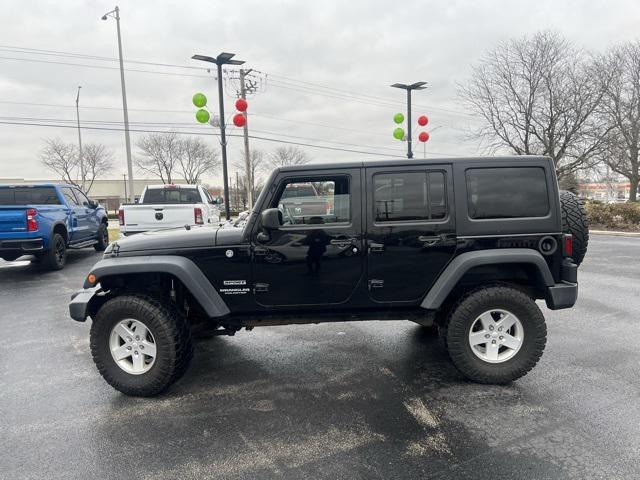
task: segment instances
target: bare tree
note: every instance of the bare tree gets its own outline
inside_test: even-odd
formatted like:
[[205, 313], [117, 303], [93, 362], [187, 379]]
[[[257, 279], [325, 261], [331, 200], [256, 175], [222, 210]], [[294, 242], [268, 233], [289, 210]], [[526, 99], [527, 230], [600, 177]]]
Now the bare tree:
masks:
[[627, 43], [611, 49], [598, 62], [599, 69], [597, 77], [601, 80], [604, 93], [604, 99], [602, 108], [603, 122], [612, 126], [606, 137], [606, 149], [602, 155], [603, 162], [613, 171], [629, 179], [630, 183], [630, 201], [636, 201], [640, 179], [640, 41]]
[[40, 160], [43, 165], [56, 173], [65, 182], [78, 186], [76, 173], [78, 162], [78, 151], [74, 144], [64, 142], [58, 138], [45, 140], [45, 145], [40, 154]]
[[83, 158], [80, 164], [81, 175], [83, 186], [82, 188], [88, 195], [92, 187], [96, 178], [111, 170], [113, 166], [113, 153], [107, 149], [105, 145], [96, 143], [88, 143], [83, 146]]
[[102, 144], [86, 144], [83, 150], [83, 159], [78, 158], [78, 150], [75, 144], [63, 142], [59, 139], [47, 139], [40, 155], [40, 159], [42, 164], [59, 175], [67, 183], [75, 185], [88, 194], [96, 178], [109, 170], [112, 165], [112, 153]]
[[459, 87], [459, 95], [470, 110], [482, 118], [484, 125], [475, 131], [474, 135], [483, 140], [490, 150], [507, 149], [518, 155], [531, 154], [547, 155], [553, 159], [560, 177], [589, 166], [603, 146], [605, 134], [596, 120], [595, 112], [601, 102], [603, 93], [598, 83], [593, 81], [594, 66], [586, 54], [558, 34], [551, 32], [540, 32], [533, 36], [501, 43], [475, 66], [470, 81]]
[[180, 172], [187, 183], [194, 184], [199, 183], [203, 174], [214, 171], [220, 164], [218, 153], [207, 145], [202, 139], [193, 137], [188, 137], [179, 141], [180, 150], [178, 160], [180, 167]]
[[178, 138], [178, 134], [174, 132], [168, 133], [154, 133], [145, 135], [140, 138], [137, 143], [141, 156], [135, 159], [138, 168], [160, 178], [163, 183], [171, 183], [173, 179], [173, 173], [180, 161], [181, 149], [181, 143]]
[[269, 163], [273, 168], [277, 168], [285, 166], [298, 165], [303, 165], [308, 163], [312, 160], [304, 150], [297, 146], [279, 146], [269, 156]]
[[[251, 149], [249, 157], [249, 166], [251, 170], [251, 177], [253, 180], [253, 199], [257, 198], [264, 185], [264, 180], [262, 173], [271, 171], [267, 164], [266, 158], [263, 151], [256, 149]], [[244, 157], [244, 151], [240, 152], [241, 157], [233, 163], [234, 168], [241, 172], [238, 188], [241, 196], [241, 201], [246, 208], [247, 202], [246, 167]]]

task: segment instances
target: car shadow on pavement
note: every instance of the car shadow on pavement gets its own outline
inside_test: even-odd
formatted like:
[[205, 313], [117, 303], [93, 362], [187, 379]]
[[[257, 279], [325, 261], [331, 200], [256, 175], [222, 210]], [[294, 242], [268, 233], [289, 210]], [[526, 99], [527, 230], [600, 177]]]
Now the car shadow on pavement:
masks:
[[[128, 435], [123, 435], [123, 424], [106, 421], [100, 424], [96, 442], [109, 442], [111, 454], [100, 458], [100, 469], [116, 474], [122, 466], [137, 461], [136, 428], [140, 428], [150, 448], [165, 450], [163, 445], [170, 440], [172, 455], [163, 455], [147, 474], [229, 478], [452, 478], [486, 478], [491, 477], [496, 468], [511, 479], [528, 470], [546, 473], [535, 478], [560, 478], [558, 467], [542, 462], [531, 452], [499, 451], [500, 441], [488, 445], [485, 436], [458, 409], [516, 409], [524, 401], [517, 388], [479, 385], [467, 381], [455, 370], [438, 341], [419, 327], [407, 327], [394, 335], [388, 352], [365, 335], [358, 342], [344, 341], [330, 327], [314, 332], [287, 327], [256, 329], [252, 336], [220, 337], [196, 343], [194, 359], [185, 377], [156, 399], [140, 399], [113, 394], [109, 415], [115, 418], [127, 417]], [[479, 468], [475, 459], [483, 459]]]

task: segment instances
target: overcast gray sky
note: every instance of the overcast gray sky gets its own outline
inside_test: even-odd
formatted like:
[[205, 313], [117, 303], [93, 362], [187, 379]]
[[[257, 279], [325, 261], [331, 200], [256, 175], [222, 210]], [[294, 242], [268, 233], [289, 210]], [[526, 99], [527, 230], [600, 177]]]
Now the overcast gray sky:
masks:
[[[640, 3], [636, 0], [438, 1], [237, 1], [192, 0], [188, 2], [127, 0], [120, 2], [125, 59], [194, 67], [204, 65], [189, 58], [196, 53], [215, 56], [222, 51], [235, 52], [245, 65], [267, 74], [266, 89], [248, 101], [252, 134], [276, 139], [397, 156], [404, 154], [406, 146], [392, 138], [394, 112], [403, 110], [405, 99], [401, 91], [388, 87], [393, 82], [429, 81], [429, 89], [415, 94], [414, 116], [428, 114], [431, 139], [427, 144], [428, 156], [478, 154], [476, 143], [465, 138], [465, 131], [475, 121], [455, 99], [456, 84], [468, 77], [471, 65], [500, 40], [554, 28], [579, 45], [597, 52], [615, 43], [637, 39]], [[114, 8], [114, 3], [100, 0], [30, 1], [5, 0], [0, 21], [0, 176], [38, 179], [54, 177], [39, 165], [38, 154], [45, 138], [56, 137], [76, 143], [77, 131], [71, 128], [8, 125], [4, 122], [42, 123], [74, 126], [76, 87], [82, 85], [80, 116], [85, 126], [122, 129], [121, 93], [117, 61], [86, 58], [90, 56], [117, 58], [115, 20], [99, 21], [102, 14]], [[218, 105], [213, 75], [201, 70], [126, 62], [126, 78], [132, 130], [170, 129], [206, 133], [213, 128], [195, 124], [191, 95], [199, 90], [208, 95], [211, 106]], [[126, 171], [123, 131], [83, 130], [83, 142], [103, 142], [115, 152], [114, 179]], [[377, 158], [366, 154], [305, 147], [315, 161], [338, 161]], [[230, 160], [240, 157], [241, 138], [229, 139]], [[278, 143], [254, 140], [251, 145], [268, 153]], [[224, 97], [228, 115], [233, 113], [233, 96]], [[215, 172], [206, 179], [217, 184], [221, 173]], [[55, 54], [25, 48], [70, 53], [82, 56]], [[218, 148], [216, 137], [204, 137]], [[422, 145], [416, 147], [416, 156], [422, 156]], [[132, 132], [133, 145], [140, 133]]]

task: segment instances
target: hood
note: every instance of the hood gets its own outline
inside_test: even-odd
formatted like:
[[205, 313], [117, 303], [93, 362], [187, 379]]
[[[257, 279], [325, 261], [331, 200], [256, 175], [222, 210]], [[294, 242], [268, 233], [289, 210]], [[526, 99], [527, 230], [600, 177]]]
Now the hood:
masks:
[[165, 250], [179, 251], [183, 249], [204, 248], [216, 246], [236, 245], [242, 241], [242, 228], [211, 226], [203, 226], [201, 227], [192, 227], [188, 230], [184, 227], [180, 227], [146, 232], [119, 239], [109, 245], [105, 251], [106, 256], [131, 252], [139, 252]]

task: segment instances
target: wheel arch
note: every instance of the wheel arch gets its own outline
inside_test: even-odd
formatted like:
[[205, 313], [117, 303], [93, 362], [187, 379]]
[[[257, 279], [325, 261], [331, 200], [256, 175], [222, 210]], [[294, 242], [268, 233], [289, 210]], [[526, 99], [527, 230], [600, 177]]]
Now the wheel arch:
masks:
[[230, 313], [228, 307], [210, 282], [198, 267], [189, 258], [177, 256], [145, 256], [141, 257], [123, 257], [107, 258], [98, 262], [90, 272], [97, 278], [93, 285], [86, 279], [84, 288], [91, 288], [97, 283], [109, 285], [111, 280], [116, 280], [127, 288], [138, 290], [154, 284], [156, 280], [164, 278], [173, 279], [194, 299], [205, 314], [210, 317], [221, 317]]
[[69, 240], [69, 236], [67, 227], [64, 222], [57, 222], [52, 225], [50, 238], [52, 238], [54, 234], [58, 233], [59, 234], [64, 238], [66, 244], [68, 244]]
[[[549, 287], [555, 285], [555, 281], [543, 256], [537, 251], [530, 249], [493, 249], [481, 251], [466, 252], [453, 259], [438, 278], [422, 301], [421, 307], [426, 309], [437, 310], [450, 300], [450, 296], [460, 289], [466, 283], [482, 283], [483, 272], [491, 272], [487, 277], [492, 283], [524, 280], [542, 293]], [[495, 275], [497, 269], [501, 275]]]

